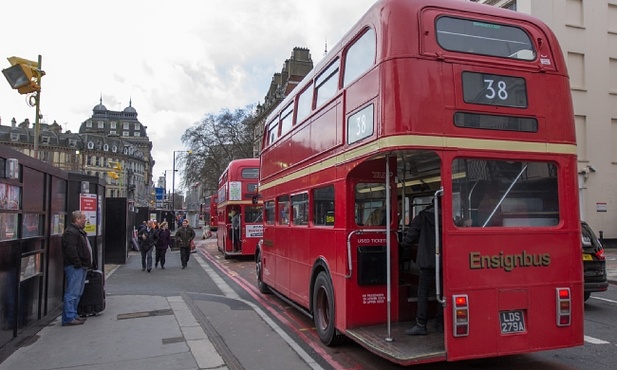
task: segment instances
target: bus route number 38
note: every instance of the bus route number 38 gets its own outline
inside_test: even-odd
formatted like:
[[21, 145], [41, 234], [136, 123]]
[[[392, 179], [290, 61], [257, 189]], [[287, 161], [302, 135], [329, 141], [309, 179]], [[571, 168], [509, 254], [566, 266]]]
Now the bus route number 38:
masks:
[[501, 332], [504, 334], [526, 332], [525, 325], [524, 314], [522, 310], [514, 310], [512, 311], [500, 311], [500, 320]]
[[348, 117], [347, 124], [347, 143], [350, 144], [354, 143], [360, 140], [373, 135], [374, 129], [374, 111], [373, 104], [370, 104], [359, 111]]

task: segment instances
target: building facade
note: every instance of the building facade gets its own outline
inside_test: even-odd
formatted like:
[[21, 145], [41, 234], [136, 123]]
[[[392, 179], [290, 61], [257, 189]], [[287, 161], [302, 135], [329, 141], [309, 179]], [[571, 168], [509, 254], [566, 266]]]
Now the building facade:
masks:
[[[134, 202], [135, 206], [148, 207], [153, 199], [151, 192], [153, 159], [151, 155], [152, 143], [147, 136], [146, 127], [138, 121], [136, 111], [131, 104], [121, 112], [107, 110], [101, 101], [94, 107], [92, 116], [81, 124], [78, 133], [63, 132], [62, 127], [55, 122], [51, 124], [41, 123], [38, 145], [38, 159], [66, 171], [75, 171], [98, 177], [106, 181], [106, 197], [126, 197]], [[0, 143], [13, 148], [31, 157], [35, 157], [34, 144], [34, 126], [26, 119], [18, 124], [13, 117], [10, 126], [0, 125]]]
[[302, 80], [313, 68], [313, 63], [309, 49], [296, 47], [292, 50], [291, 57], [284, 62], [281, 72], [273, 75], [269, 88], [265, 96], [263, 104], [258, 104], [256, 108], [256, 115], [254, 128], [253, 157], [259, 157], [262, 142], [263, 132], [267, 117]]
[[579, 197], [581, 218], [589, 223], [597, 232], [601, 230], [608, 244], [617, 246], [617, 0], [596, 0], [592, 1], [576, 0], [474, 0], [479, 3], [503, 7], [513, 10], [530, 14], [545, 22], [555, 33], [560, 43], [567, 63], [573, 101], [576, 127], [579, 180]]

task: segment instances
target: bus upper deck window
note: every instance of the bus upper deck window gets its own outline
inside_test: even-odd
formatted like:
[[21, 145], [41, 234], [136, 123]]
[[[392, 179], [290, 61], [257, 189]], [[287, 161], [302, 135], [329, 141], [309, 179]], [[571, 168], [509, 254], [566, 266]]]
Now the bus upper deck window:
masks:
[[344, 72], [343, 85], [346, 86], [353, 81], [363, 73], [367, 71], [375, 63], [376, 53], [376, 40], [375, 31], [372, 29], [368, 29], [365, 33], [348, 48], [344, 63]]
[[482, 21], [444, 16], [437, 19], [436, 24], [437, 41], [441, 47], [447, 50], [475, 54], [530, 61], [535, 60], [536, 54], [531, 38], [523, 29], [516, 27]]

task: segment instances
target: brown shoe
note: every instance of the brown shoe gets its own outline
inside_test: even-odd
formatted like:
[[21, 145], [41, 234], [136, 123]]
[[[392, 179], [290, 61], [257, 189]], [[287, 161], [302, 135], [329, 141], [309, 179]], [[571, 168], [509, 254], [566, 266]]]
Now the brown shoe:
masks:
[[68, 326], [83, 325], [84, 323], [85, 322], [77, 319], [75, 319], [67, 323], [63, 323], [62, 326]]

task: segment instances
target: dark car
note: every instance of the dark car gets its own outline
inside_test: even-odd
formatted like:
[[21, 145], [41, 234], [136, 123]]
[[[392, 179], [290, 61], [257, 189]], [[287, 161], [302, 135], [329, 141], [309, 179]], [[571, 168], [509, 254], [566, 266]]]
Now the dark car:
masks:
[[604, 249], [602, 245], [591, 228], [585, 221], [581, 222], [582, 253], [584, 276], [584, 300], [588, 300], [592, 292], [599, 292], [608, 290], [608, 284], [606, 270]]

